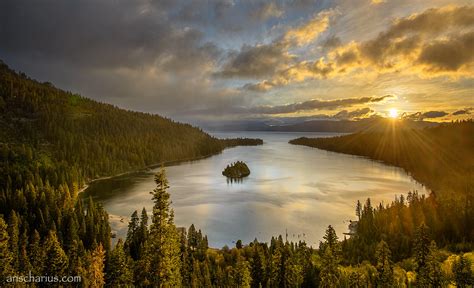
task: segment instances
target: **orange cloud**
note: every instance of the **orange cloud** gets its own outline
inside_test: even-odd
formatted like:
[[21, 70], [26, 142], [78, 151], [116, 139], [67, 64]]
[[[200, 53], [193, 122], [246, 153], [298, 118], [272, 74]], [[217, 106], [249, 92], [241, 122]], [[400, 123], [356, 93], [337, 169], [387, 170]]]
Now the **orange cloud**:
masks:
[[307, 22], [302, 25], [288, 30], [283, 37], [283, 41], [291, 43], [300, 46], [308, 44], [312, 42], [323, 32], [329, 27], [330, 17], [335, 13], [332, 11], [324, 11], [317, 14], [311, 19]]
[[310, 79], [320, 79], [341, 76], [355, 71], [359, 74], [380, 73], [397, 73], [414, 74], [426, 78], [445, 76], [456, 78], [461, 76], [470, 77], [474, 76], [474, 13], [474, 6], [455, 7], [449, 6], [445, 7], [429, 9], [424, 12], [395, 20], [390, 27], [374, 38], [363, 42], [351, 42], [331, 49], [325, 56], [313, 61], [303, 61], [277, 71], [273, 78], [254, 84], [248, 84], [246, 88], [260, 87], [256, 91], [265, 91], [274, 87], [281, 86]]

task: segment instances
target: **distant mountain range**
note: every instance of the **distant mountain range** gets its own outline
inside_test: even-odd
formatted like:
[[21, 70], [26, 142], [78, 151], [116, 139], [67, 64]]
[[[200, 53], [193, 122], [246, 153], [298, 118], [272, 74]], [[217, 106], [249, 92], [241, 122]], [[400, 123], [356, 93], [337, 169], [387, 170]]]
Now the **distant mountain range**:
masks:
[[396, 120], [384, 118], [372, 118], [355, 121], [347, 120], [310, 120], [298, 122], [288, 123], [271, 124], [267, 121], [263, 120], [256, 120], [232, 121], [215, 124], [204, 123], [199, 125], [205, 129], [213, 131], [265, 131], [288, 132], [337, 132], [348, 133], [360, 131], [378, 131], [386, 129], [386, 127], [395, 125], [400, 128], [413, 129], [419, 129], [440, 125], [436, 122], [404, 120]]

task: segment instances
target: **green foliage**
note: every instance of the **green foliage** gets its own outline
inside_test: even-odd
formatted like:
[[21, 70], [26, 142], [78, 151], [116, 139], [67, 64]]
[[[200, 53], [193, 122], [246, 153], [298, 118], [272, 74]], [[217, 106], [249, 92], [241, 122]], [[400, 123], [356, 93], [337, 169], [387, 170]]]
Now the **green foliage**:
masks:
[[340, 255], [341, 251], [340, 244], [338, 241], [338, 238], [334, 229], [331, 225], [329, 225], [323, 238], [325, 241], [320, 244], [320, 251], [322, 258], [320, 277], [321, 277], [320, 283], [320, 287], [333, 287], [338, 285], [340, 276], [338, 265], [340, 261]]
[[105, 250], [100, 243], [95, 249], [87, 253], [84, 258], [85, 264], [83, 268], [81, 269], [80, 273], [82, 277], [83, 284], [87, 287], [103, 287], [105, 284], [105, 273], [104, 269], [105, 261]]
[[240, 259], [237, 262], [234, 273], [234, 283], [235, 287], [244, 288], [250, 288], [251, 278], [250, 270], [250, 266], [248, 262], [244, 260]]
[[123, 243], [121, 239], [119, 239], [115, 247], [110, 253], [109, 258], [109, 262], [107, 271], [106, 276], [107, 282], [107, 286], [112, 287], [125, 287], [133, 285], [133, 271], [130, 266], [132, 260], [125, 252]]
[[7, 225], [2, 217], [0, 217], [0, 283], [4, 283], [3, 282], [6, 276], [10, 275], [14, 271], [12, 266], [13, 258], [11, 254], [9, 247], [9, 237], [7, 229]]
[[376, 267], [378, 273], [377, 278], [377, 287], [393, 287], [393, 269], [391, 261], [391, 251], [386, 242], [382, 240], [377, 246], [376, 253], [377, 264]]
[[338, 262], [337, 258], [333, 253], [332, 249], [325, 249], [323, 253], [322, 259], [320, 277], [320, 287], [337, 287], [339, 282], [339, 277]]
[[157, 186], [151, 193], [154, 204], [153, 210], [152, 223], [149, 236], [145, 244], [146, 257], [149, 257], [149, 271], [151, 274], [151, 284], [155, 287], [176, 287], [181, 284], [180, 263], [180, 244], [179, 237], [174, 221], [173, 211], [170, 207], [169, 193], [166, 191], [169, 188], [164, 169], [163, 169], [155, 175], [155, 182]]
[[474, 285], [474, 277], [473, 272], [471, 266], [472, 264], [470, 260], [469, 261], [467, 257], [461, 255], [458, 260], [455, 261], [453, 266], [454, 278], [457, 287], [463, 288], [466, 287], [473, 287], [470, 285]]
[[55, 232], [51, 231], [45, 241], [44, 248], [45, 249], [44, 268], [43, 272], [47, 275], [64, 275], [67, 270], [68, 264], [68, 258], [66, 254], [62, 248], [58, 240]]

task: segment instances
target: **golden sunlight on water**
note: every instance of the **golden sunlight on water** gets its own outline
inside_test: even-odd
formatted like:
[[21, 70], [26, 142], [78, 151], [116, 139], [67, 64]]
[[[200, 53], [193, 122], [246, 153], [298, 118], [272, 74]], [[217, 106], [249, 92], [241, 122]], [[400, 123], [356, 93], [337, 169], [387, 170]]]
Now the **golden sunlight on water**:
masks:
[[[187, 227], [192, 224], [209, 236], [210, 245], [214, 247], [231, 246], [238, 238], [247, 243], [257, 237], [261, 241], [269, 241], [272, 236], [284, 235], [288, 230], [289, 240], [305, 240], [308, 244], [317, 246], [329, 224], [333, 225], [341, 238], [347, 230], [347, 221], [355, 218], [354, 211], [357, 200], [365, 201], [369, 196], [374, 204], [381, 202], [389, 203], [395, 196], [415, 189], [424, 194], [426, 190], [400, 169], [359, 157], [329, 152], [312, 148], [288, 144], [288, 140], [303, 136], [324, 137], [330, 134], [318, 133], [309, 134], [295, 133], [248, 132], [236, 133], [217, 133], [220, 138], [243, 137], [262, 138], [266, 144], [260, 146], [232, 148], [210, 158], [168, 167], [166, 171], [170, 185], [170, 192], [177, 225]], [[143, 206], [151, 213], [152, 202], [148, 192], [154, 188], [153, 171], [141, 175], [129, 176], [92, 185], [89, 193], [103, 202], [108, 212], [114, 216], [111, 220], [112, 227], [118, 237], [124, 237], [129, 217], [134, 210], [141, 210]], [[240, 183], [228, 183], [221, 173], [223, 166], [238, 160], [246, 161], [252, 173]], [[123, 223], [114, 220], [124, 218]]]

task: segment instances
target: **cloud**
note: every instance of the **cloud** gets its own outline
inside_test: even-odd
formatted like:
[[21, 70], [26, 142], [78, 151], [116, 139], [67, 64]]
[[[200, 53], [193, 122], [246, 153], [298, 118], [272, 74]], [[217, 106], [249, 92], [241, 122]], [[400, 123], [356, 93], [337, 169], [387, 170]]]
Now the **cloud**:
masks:
[[165, 64], [168, 70], [172, 70], [175, 64], [177, 70], [198, 68], [202, 64], [206, 65], [218, 56], [218, 48], [208, 49], [210, 45], [204, 41], [202, 33], [198, 29], [177, 26], [170, 22], [159, 5], [153, 2], [129, 1], [124, 0], [110, 1], [95, 1], [91, 0], [50, 2], [48, 3], [20, 0], [16, 1], [3, 1], [0, 5], [0, 16], [1, 22], [0, 37], [2, 41], [1, 48], [3, 52], [21, 57], [25, 55], [52, 61], [67, 63], [76, 67], [86, 67], [96, 69], [137, 68], [157, 64]]
[[471, 111], [474, 110], [474, 108], [463, 108], [465, 109], [458, 110], [452, 113], [451, 115], [455, 115], [453, 116], [460, 115], [466, 115], [471, 114]]
[[[266, 79], [259, 83], [254, 83], [243, 87], [249, 90], [266, 91], [272, 88], [312, 79], [321, 79], [346, 75], [352, 72], [363, 73], [396, 73], [413, 74], [427, 78], [442, 76], [457, 77], [463, 76], [472, 77], [474, 70], [474, 19], [474, 6], [447, 6], [445, 7], [428, 9], [421, 13], [397, 19], [384, 31], [373, 38], [362, 42], [352, 41], [343, 45], [334, 45], [324, 56], [311, 61], [305, 60], [277, 71], [270, 79]], [[331, 44], [338, 41], [329, 38]]]
[[284, 35], [282, 41], [291, 43], [294, 45], [300, 46], [308, 44], [315, 40], [322, 32], [326, 30], [329, 26], [330, 17], [335, 13], [329, 9], [324, 11], [320, 12], [314, 16], [308, 21], [301, 25], [294, 28], [289, 29]]
[[343, 110], [334, 115], [333, 118], [344, 120], [349, 120], [356, 119], [365, 118], [374, 112], [373, 110], [367, 107], [363, 108], [362, 108], [351, 111]]
[[226, 88], [215, 87], [211, 76], [221, 55], [221, 48], [204, 37], [203, 31], [191, 26], [180, 25], [167, 14], [168, 9], [176, 9], [174, 1], [131, 1], [125, 0], [103, 1], [84, 0], [76, 1], [38, 1], [34, 3], [25, 0], [11, 1], [0, 1], [0, 57], [13, 68], [20, 69], [33, 77], [43, 81], [50, 81], [61, 88], [83, 94], [84, 96], [111, 103], [125, 108], [163, 114], [167, 116], [178, 115], [184, 110], [205, 105], [233, 105], [236, 97], [245, 104], [243, 96], [238, 96], [236, 92]]
[[[406, 99], [410, 105], [436, 108], [448, 102], [447, 108], [472, 106], [466, 98], [473, 79], [472, 39], [473, 31], [473, 6], [451, 6], [422, 10], [415, 14], [405, 12], [433, 5], [427, 2], [409, 6], [388, 0], [382, 7], [370, 6], [370, 0], [343, 1], [295, 0], [261, 1], [217, 0], [202, 1], [198, 0], [104, 0], [49, 1], [3, 0], [0, 4], [0, 58], [13, 68], [24, 72], [41, 81], [50, 81], [59, 87], [126, 108], [161, 114], [179, 119], [187, 116], [188, 111], [205, 111], [211, 117], [247, 117], [250, 113], [266, 111], [265, 117], [280, 117], [276, 111], [295, 111], [282, 114], [287, 117], [311, 114], [311, 110], [349, 110], [372, 105], [343, 103], [334, 108], [323, 100], [308, 100], [317, 95], [326, 95], [328, 99], [341, 98], [358, 90], [358, 95], [380, 95], [425, 89], [426, 98]], [[270, 93], [254, 93], [275, 89], [303, 81], [321, 79]], [[390, 21], [392, 15], [405, 16]], [[276, 98], [280, 102], [289, 105], [275, 105]], [[431, 77], [446, 76], [435, 80]], [[262, 103], [274, 104], [261, 107]]]
[[[324, 31], [328, 28], [329, 22], [329, 17], [334, 13], [331, 11], [324, 11], [313, 16], [310, 20], [299, 26], [288, 29], [282, 36], [267, 44], [258, 44], [253, 46], [243, 45], [240, 51], [229, 53], [220, 71], [214, 74], [215, 76], [227, 78], [237, 77], [240, 78], [258, 78], [266, 76], [271, 76], [291, 65], [295, 60], [295, 56], [289, 52], [290, 48], [308, 44], [313, 41]], [[258, 91], [264, 89], [265, 83], [258, 86], [247, 85], [246, 89]]]
[[319, 110], [323, 109], [330, 110], [341, 107], [349, 107], [355, 105], [380, 102], [388, 98], [392, 98], [392, 95], [384, 95], [386, 96], [374, 97], [348, 98], [332, 100], [323, 100], [315, 99], [307, 101], [297, 103], [293, 103], [284, 105], [272, 106], [260, 106], [248, 108], [237, 108], [236, 110], [241, 113], [256, 114], [285, 114], [305, 111], [314, 110]]
[[463, 34], [456, 35], [447, 40], [438, 40], [430, 43], [423, 47], [418, 59], [419, 63], [426, 65], [428, 70], [433, 72], [444, 71], [458, 71], [464, 64], [473, 62], [474, 56], [474, 31]]
[[[474, 6], [455, 7], [448, 6], [446, 7], [428, 9], [422, 13], [395, 20], [390, 27], [375, 38], [362, 43], [354, 48], [359, 49], [363, 61], [368, 61], [379, 69], [389, 68], [395, 68], [399, 65], [416, 64], [416, 60], [425, 65], [428, 70], [435, 71], [457, 71], [462, 65], [470, 62], [472, 58], [467, 55], [466, 50], [473, 47], [472, 32], [461, 33], [457, 30], [472, 29], [474, 25]], [[451, 59], [442, 55], [441, 50], [447, 48], [451, 54]], [[437, 69], [431, 69], [430, 64], [434, 64]]]
[[333, 49], [342, 45], [342, 42], [340, 38], [334, 35], [332, 35], [328, 37], [321, 43], [321, 47], [325, 50], [329, 50]]
[[259, 21], [266, 21], [267, 19], [274, 18], [278, 18], [284, 15], [284, 10], [273, 2], [268, 2], [266, 3], [261, 3], [251, 14], [251, 16], [255, 19]]
[[292, 61], [294, 57], [289, 53], [284, 45], [280, 43], [273, 43], [266, 45], [262, 45], [252, 46], [244, 45], [238, 53], [231, 53], [228, 58], [229, 59], [220, 72], [216, 73], [217, 76], [226, 77], [259, 78], [259, 77], [272, 75], [279, 69], [285, 66]]
[[440, 118], [448, 115], [450, 114], [444, 111], [428, 111], [426, 112], [407, 113], [403, 113], [401, 117], [405, 119], [415, 120], [417, 121], [421, 121], [425, 119], [429, 119]]

